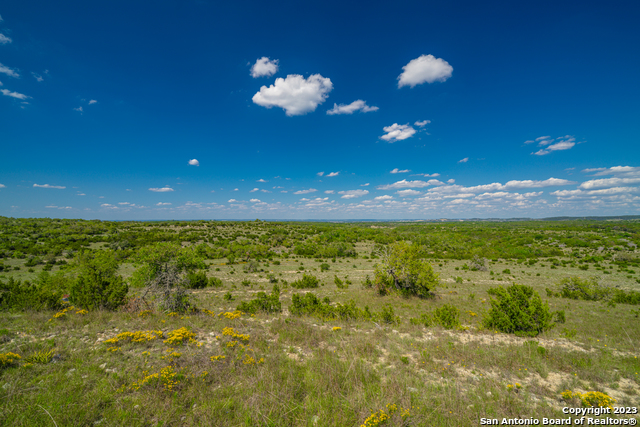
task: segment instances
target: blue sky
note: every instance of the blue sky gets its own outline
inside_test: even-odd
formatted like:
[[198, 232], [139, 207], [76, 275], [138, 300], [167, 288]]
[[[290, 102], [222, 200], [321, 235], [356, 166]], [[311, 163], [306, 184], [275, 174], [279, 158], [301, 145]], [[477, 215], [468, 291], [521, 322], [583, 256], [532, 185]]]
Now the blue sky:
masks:
[[619, 215], [640, 213], [640, 28], [640, 5], [636, 2], [368, 2], [335, 2], [91, 1], [44, 1], [4, 0], [0, 12], [0, 216], [118, 219], [405, 219]]

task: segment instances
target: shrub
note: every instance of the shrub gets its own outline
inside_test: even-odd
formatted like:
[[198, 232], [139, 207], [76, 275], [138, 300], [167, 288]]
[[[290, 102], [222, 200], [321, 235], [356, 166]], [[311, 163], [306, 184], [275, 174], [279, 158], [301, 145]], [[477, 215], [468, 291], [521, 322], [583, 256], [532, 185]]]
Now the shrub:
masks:
[[84, 252], [78, 256], [78, 276], [71, 286], [70, 293], [70, 299], [76, 305], [89, 309], [102, 308], [113, 310], [125, 304], [128, 287], [120, 275], [117, 275], [118, 263], [112, 251], [99, 251], [94, 253]]
[[319, 282], [318, 278], [312, 275], [303, 274], [302, 278], [291, 283], [291, 287], [298, 289], [319, 288]]
[[207, 287], [208, 281], [205, 271], [200, 271], [198, 272], [189, 272], [187, 275], [187, 279], [186, 283], [188, 288], [195, 289], [201, 289]]
[[501, 286], [489, 289], [488, 293], [497, 299], [491, 298], [491, 308], [484, 319], [485, 327], [498, 330], [507, 333], [513, 333], [518, 336], [535, 336], [544, 331], [551, 329], [554, 325], [551, 320], [552, 316], [547, 303], [543, 303], [539, 294], [530, 286], [514, 284], [505, 288]]
[[336, 286], [340, 289], [344, 289], [348, 288], [348, 283], [346, 286], [343, 282], [337, 275], [334, 275], [334, 282]]
[[280, 290], [277, 284], [273, 286], [271, 295], [268, 295], [264, 292], [257, 292], [257, 298], [247, 302], [243, 302], [238, 305], [237, 310], [253, 314], [257, 313], [259, 310], [268, 313], [278, 313], [282, 311], [280, 299]]
[[322, 263], [320, 266], [320, 268], [321, 272], [328, 271], [330, 269], [330, 265], [326, 263]]
[[403, 241], [398, 241], [386, 247], [382, 247], [378, 252], [382, 260], [375, 268], [375, 282], [381, 295], [387, 294], [394, 290], [406, 295], [415, 295], [424, 298], [432, 296], [431, 291], [439, 282], [438, 274], [434, 272], [430, 264], [420, 259], [421, 253], [421, 247], [417, 245], [409, 245]]
[[257, 272], [259, 265], [256, 261], [252, 260], [245, 264], [243, 268], [244, 271], [249, 273], [253, 273]]
[[419, 319], [411, 319], [411, 323], [416, 324], [422, 324], [426, 327], [430, 327], [436, 325], [438, 325], [446, 329], [456, 329], [461, 328], [461, 324], [459, 320], [459, 310], [454, 306], [450, 304], [446, 304], [441, 307], [436, 308], [432, 314], [423, 313]]
[[222, 287], [223, 285], [223, 283], [221, 279], [216, 277], [210, 277], [209, 279], [208, 286], [215, 287]]
[[609, 299], [613, 292], [612, 288], [600, 285], [595, 278], [586, 279], [584, 280], [578, 277], [563, 278], [558, 284], [562, 297], [571, 299], [596, 301]]
[[66, 292], [68, 279], [60, 273], [53, 276], [46, 272], [42, 272], [33, 284], [28, 281], [22, 282], [11, 277], [6, 282], [0, 281], [0, 310], [7, 311], [30, 310], [56, 310], [63, 308], [62, 295]]

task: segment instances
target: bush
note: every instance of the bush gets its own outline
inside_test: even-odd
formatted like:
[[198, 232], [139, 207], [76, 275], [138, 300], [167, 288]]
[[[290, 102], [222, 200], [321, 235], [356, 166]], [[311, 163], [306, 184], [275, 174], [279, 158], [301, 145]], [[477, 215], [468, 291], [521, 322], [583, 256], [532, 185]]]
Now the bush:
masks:
[[208, 286], [213, 287], [222, 287], [223, 285], [223, 283], [221, 279], [216, 277], [210, 277], [209, 279]]
[[253, 273], [257, 272], [259, 265], [256, 261], [252, 260], [245, 264], [243, 268], [244, 271], [249, 273]]
[[68, 279], [60, 273], [52, 276], [45, 272], [42, 272], [33, 284], [28, 281], [22, 282], [11, 277], [6, 282], [0, 281], [0, 310], [5, 311], [40, 310], [57, 310], [63, 308], [62, 297], [67, 288]]
[[111, 251], [99, 251], [94, 253], [84, 252], [78, 256], [78, 276], [71, 286], [70, 293], [70, 299], [75, 305], [89, 309], [101, 308], [114, 310], [125, 304], [128, 287], [120, 275], [117, 275], [118, 263], [115, 257]]
[[432, 297], [431, 291], [439, 282], [438, 274], [434, 272], [430, 264], [420, 259], [422, 249], [417, 245], [409, 245], [403, 240], [382, 248], [378, 252], [383, 261], [375, 267], [375, 283], [381, 295], [385, 295], [395, 290], [406, 295], [415, 295], [423, 298]]
[[560, 293], [562, 297], [578, 300], [583, 300], [596, 301], [609, 299], [613, 293], [613, 288], [600, 285], [596, 279], [592, 278], [583, 280], [578, 277], [563, 278], [558, 284], [560, 287]]
[[279, 299], [280, 295], [280, 290], [277, 284], [273, 286], [271, 295], [268, 295], [264, 292], [257, 292], [257, 298], [247, 302], [243, 302], [237, 306], [237, 310], [249, 313], [254, 314], [260, 311], [268, 313], [278, 313], [282, 312], [281, 303]]
[[291, 287], [298, 289], [319, 288], [319, 282], [318, 278], [312, 275], [303, 274], [302, 278], [291, 283]]
[[322, 263], [320, 266], [320, 268], [321, 272], [328, 271], [330, 269], [330, 265], [326, 263]]
[[438, 325], [446, 329], [457, 329], [461, 328], [461, 324], [459, 320], [459, 310], [454, 306], [450, 304], [446, 304], [441, 307], [435, 309], [433, 314], [422, 314], [420, 319], [411, 319], [411, 323], [416, 324], [422, 324], [426, 327], [430, 327], [436, 325]]
[[189, 272], [187, 275], [187, 279], [186, 283], [188, 288], [195, 289], [202, 289], [206, 287], [208, 283], [208, 280], [205, 272], [203, 270], [198, 272]]
[[506, 288], [501, 286], [489, 289], [488, 293], [497, 299], [491, 299], [491, 308], [484, 319], [485, 327], [498, 330], [507, 333], [513, 333], [518, 336], [536, 336], [540, 333], [550, 329], [555, 325], [552, 321], [552, 314], [547, 303], [543, 303], [539, 294], [530, 286], [514, 284]]
[[345, 285], [341, 279], [336, 275], [334, 275], [334, 282], [336, 286], [340, 289], [344, 289], [348, 288], [348, 284]]

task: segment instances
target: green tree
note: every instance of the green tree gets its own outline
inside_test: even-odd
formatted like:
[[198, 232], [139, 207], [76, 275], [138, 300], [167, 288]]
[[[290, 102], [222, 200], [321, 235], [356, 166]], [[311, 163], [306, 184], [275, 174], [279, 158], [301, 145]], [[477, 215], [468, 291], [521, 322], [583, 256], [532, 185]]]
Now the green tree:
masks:
[[431, 290], [439, 284], [439, 275], [433, 271], [432, 265], [420, 258], [421, 248], [417, 245], [410, 245], [403, 241], [399, 241], [378, 249], [377, 254], [382, 260], [376, 265], [374, 282], [382, 295], [393, 291], [397, 291], [407, 295], [415, 295], [424, 298], [431, 296]]

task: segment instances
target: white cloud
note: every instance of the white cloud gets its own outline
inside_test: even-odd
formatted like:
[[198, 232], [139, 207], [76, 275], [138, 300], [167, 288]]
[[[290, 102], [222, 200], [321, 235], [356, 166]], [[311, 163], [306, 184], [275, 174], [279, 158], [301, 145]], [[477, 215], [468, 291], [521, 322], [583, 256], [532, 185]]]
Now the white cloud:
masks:
[[0, 64], [0, 73], [2, 73], [8, 75], [8, 76], [17, 78], [21, 76], [19, 74], [16, 70], [6, 66], [1, 63]]
[[546, 149], [542, 149], [537, 152], [536, 152], [532, 154], [539, 155], [544, 155], [548, 154], [553, 151], [567, 150], [571, 148], [576, 144], [572, 142], [561, 142], [548, 146]]
[[365, 196], [363, 195], [369, 194], [369, 190], [349, 190], [347, 191], [339, 191], [338, 194], [342, 194], [341, 198], [346, 199], [350, 199]]
[[172, 192], [175, 190], [167, 186], [166, 186], [162, 188], [149, 188], [149, 191], [156, 192]]
[[404, 170], [399, 170], [398, 168], [395, 168], [389, 172], [393, 174], [403, 173], [407, 173], [411, 171], [411, 170], [406, 169]]
[[635, 184], [640, 183], [640, 178], [609, 178], [605, 179], [590, 180], [585, 182], [579, 185], [579, 188], [590, 190], [589, 189], [599, 188], [612, 187], [623, 185]]
[[300, 190], [293, 193], [293, 194], [297, 195], [306, 194], [312, 193], [317, 191], [316, 189], [310, 188], [311, 189], [304, 190]]
[[284, 109], [287, 116], [303, 115], [309, 112], [315, 111], [318, 105], [324, 102], [333, 88], [331, 80], [323, 77], [319, 74], [310, 75], [307, 79], [300, 75], [288, 75], [285, 79], [281, 78], [277, 78], [274, 85], [268, 87], [262, 86], [259, 92], [254, 95], [252, 99], [254, 103], [264, 107], [269, 108], [276, 106]]
[[32, 76], [36, 79], [37, 82], [43, 82], [44, 80], [44, 78], [40, 75], [34, 72], [31, 72]]
[[400, 197], [415, 196], [421, 194], [421, 192], [414, 190], [409, 189], [405, 190], [400, 190], [396, 192]]
[[0, 33], [0, 44], [7, 44], [12, 42], [12, 39], [9, 37], [5, 36], [5, 35]]
[[257, 182], [264, 183], [269, 182], [263, 179], [260, 179], [255, 182]]
[[99, 101], [95, 100], [90, 100], [88, 104], [91, 105], [95, 104]]
[[393, 125], [384, 127], [383, 130], [387, 133], [379, 138], [382, 139], [390, 143], [391, 143], [409, 138], [415, 134], [416, 130], [412, 127], [408, 125], [399, 125], [395, 122]]
[[250, 199], [250, 202], [255, 203], [261, 203], [261, 201], [262, 200], [258, 199], [252, 198], [254, 199]]
[[324, 171], [320, 172], [319, 172], [315, 175], [322, 177], [324, 175]]
[[271, 193], [271, 191], [264, 189], [259, 190], [264, 193]]
[[83, 112], [83, 108], [81, 105], [80, 107], [74, 108], [72, 109], [75, 111], [77, 111], [81, 113]]
[[587, 173], [596, 172], [593, 176], [601, 176], [612, 175], [625, 178], [629, 178], [640, 177], [640, 167], [620, 166], [608, 168], [596, 168], [586, 169], [582, 170], [583, 173]]
[[3, 184], [0, 184], [0, 188], [5, 188], [7, 187]]
[[398, 77], [398, 87], [409, 86], [412, 88], [425, 82], [430, 83], [437, 81], [443, 82], [452, 76], [453, 67], [448, 62], [440, 58], [436, 58], [432, 55], [423, 55], [410, 61], [407, 65], [403, 67], [403, 72]]
[[433, 179], [426, 182], [421, 180], [410, 181], [404, 180], [398, 181], [395, 183], [386, 185], [378, 186], [377, 189], [380, 190], [390, 190], [394, 189], [415, 188], [423, 188], [428, 186], [437, 185], [444, 185], [441, 181]]
[[37, 188], [41, 188], [58, 189], [64, 189], [67, 187], [65, 186], [58, 186], [47, 184], [41, 185], [37, 184], [33, 184], [33, 187]]
[[533, 140], [528, 140], [523, 143], [525, 144], [530, 144], [536, 142]]
[[326, 194], [334, 194], [335, 191], [333, 190], [327, 190], [323, 192]]
[[339, 105], [334, 103], [333, 109], [327, 111], [328, 116], [329, 115], [348, 114], [352, 114], [357, 111], [368, 112], [377, 111], [379, 108], [375, 106], [368, 106], [365, 101], [361, 100], [357, 100], [349, 104], [341, 104]]
[[374, 200], [380, 201], [385, 200], [389, 200], [393, 199], [393, 196], [388, 195], [384, 195], [382, 196], [378, 196], [373, 199]]
[[262, 57], [255, 62], [251, 69], [251, 75], [253, 78], [273, 76], [277, 72], [278, 68], [278, 59], [271, 60], [267, 57]]
[[169, 202], [159, 202], [155, 205], [158, 206], [167, 206], [173, 204]]
[[361, 186], [369, 186], [370, 184], [371, 183], [367, 183], [360, 185]]
[[230, 203], [239, 202], [235, 199], [230, 199], [229, 198], [228, 203]]
[[30, 98], [29, 96], [20, 93], [14, 92], [12, 92], [6, 89], [1, 89], [0, 92], [5, 96], [7, 96], [22, 100], [24, 100]]
[[334, 177], [339, 175], [339, 172], [332, 172], [326, 175], [328, 177]]
[[250, 191], [250, 192], [254, 192], [259, 191], [259, 188], [255, 188], [251, 190]]
[[131, 205], [131, 203], [127, 202], [120, 202], [117, 204], [122, 205]]
[[198, 166], [200, 165], [198, 160], [196, 159], [192, 159], [188, 161], [188, 164], [194, 166]]
[[455, 183], [455, 179], [450, 179], [448, 180], [447, 181], [448, 184], [453, 184]]
[[570, 135], [566, 135], [566, 136], [554, 139], [548, 139], [551, 137], [547, 136], [536, 138], [539, 147], [545, 147], [536, 152], [531, 154], [540, 156], [548, 154], [554, 151], [559, 151], [571, 149], [572, 147], [576, 145], [576, 138]]
[[464, 158], [458, 161], [458, 163], [464, 163], [468, 162], [469, 158], [467, 157]]
[[99, 206], [104, 207], [116, 207], [110, 204], [104, 203]]
[[429, 120], [425, 120], [423, 121], [417, 121], [413, 124], [420, 127], [423, 127], [432, 122]]
[[576, 184], [576, 182], [563, 179], [559, 179], [551, 177], [551, 178], [542, 181], [538, 180], [524, 180], [520, 181], [516, 180], [508, 181], [504, 186], [505, 189], [530, 188], [539, 188], [553, 186], [560, 186]]

